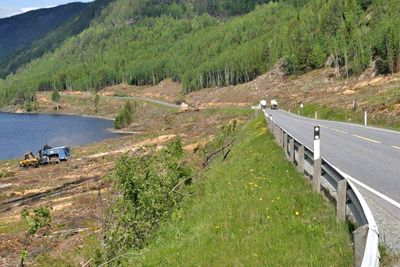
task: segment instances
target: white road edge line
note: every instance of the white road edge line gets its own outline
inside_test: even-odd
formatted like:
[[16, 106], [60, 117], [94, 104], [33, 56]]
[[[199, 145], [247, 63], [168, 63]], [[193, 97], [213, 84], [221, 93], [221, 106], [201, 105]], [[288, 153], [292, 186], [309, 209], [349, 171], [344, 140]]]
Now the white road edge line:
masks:
[[340, 133], [347, 134], [348, 134], [348, 132], [337, 129], [333, 128], [331, 129], [333, 130]]
[[371, 139], [361, 136], [353, 134], [353, 136], [361, 139], [375, 143], [382, 144], [380, 143], [382, 142], [378, 141]]
[[400, 150], [400, 147], [398, 146], [393, 146], [391, 147], [399, 150]]
[[364, 188], [372, 193], [388, 202], [394, 206], [400, 209], [400, 203], [399, 203], [385, 195], [370, 187], [352, 177], [348, 176], [347, 175], [347, 179], [348, 179]]

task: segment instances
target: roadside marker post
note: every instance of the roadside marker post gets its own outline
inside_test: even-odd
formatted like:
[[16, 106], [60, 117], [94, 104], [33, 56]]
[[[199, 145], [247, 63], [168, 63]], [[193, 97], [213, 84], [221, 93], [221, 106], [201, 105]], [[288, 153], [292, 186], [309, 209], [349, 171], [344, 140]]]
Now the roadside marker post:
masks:
[[321, 166], [322, 163], [320, 151], [320, 126], [315, 126], [314, 129], [314, 157], [313, 176], [313, 182], [314, 190], [318, 192], [320, 192], [320, 188]]
[[365, 110], [364, 115], [364, 125], [367, 126], [368, 122], [368, 115], [367, 117], [368, 113], [367, 115], [367, 110]]

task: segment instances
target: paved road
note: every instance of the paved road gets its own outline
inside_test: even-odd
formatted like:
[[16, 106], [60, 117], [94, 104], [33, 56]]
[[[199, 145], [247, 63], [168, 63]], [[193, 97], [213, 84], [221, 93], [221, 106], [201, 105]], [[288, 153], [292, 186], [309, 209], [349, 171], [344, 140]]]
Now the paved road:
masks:
[[279, 110], [267, 110], [268, 114], [272, 115], [273, 119], [290, 134], [310, 148], [313, 146], [313, 127], [317, 125], [321, 126], [321, 153], [322, 157], [357, 180], [356, 185], [365, 198], [373, 213], [378, 225], [382, 240], [391, 247], [400, 252], [400, 132], [346, 123], [312, 119], [298, 116]]

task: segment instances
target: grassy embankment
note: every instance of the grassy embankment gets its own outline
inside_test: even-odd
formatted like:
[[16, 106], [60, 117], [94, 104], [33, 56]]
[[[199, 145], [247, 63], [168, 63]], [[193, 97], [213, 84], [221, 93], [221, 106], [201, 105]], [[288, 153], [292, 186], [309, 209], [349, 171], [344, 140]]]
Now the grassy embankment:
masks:
[[259, 119], [247, 125], [239, 134], [240, 142], [233, 150], [226, 161], [215, 161], [198, 182], [193, 185], [194, 197], [172, 216], [172, 220], [161, 225], [159, 233], [150, 243], [147, 249], [139, 251], [132, 251], [125, 255], [127, 265], [162, 266], [222, 266], [233, 265], [244, 266], [351, 266], [353, 262], [351, 241], [346, 224], [336, 224], [334, 208], [320, 196], [312, 192], [311, 187], [289, 162], [284, 159], [283, 152], [274, 142], [272, 135], [268, 133], [263, 120]]
[[399, 87], [388, 89], [385, 94], [369, 95], [366, 96], [360, 95], [360, 102], [363, 102], [357, 110], [341, 108], [328, 105], [322, 105], [319, 103], [308, 103], [304, 106], [303, 110], [299, 110], [299, 106], [288, 106], [292, 111], [308, 117], [314, 117], [316, 111], [318, 114], [318, 118], [321, 119], [341, 121], [360, 124], [364, 124], [364, 112], [366, 108], [368, 112], [368, 125], [399, 130], [400, 130], [400, 120], [398, 114], [398, 110], [400, 103], [400, 98]]
[[[332, 120], [347, 122], [359, 124], [364, 124], [364, 111], [360, 110], [357, 111], [340, 109], [332, 107], [324, 106], [317, 104], [307, 104], [304, 108], [300, 114], [304, 116], [314, 118], [317, 111], [318, 119]], [[369, 114], [368, 119], [368, 125], [371, 126], [400, 130], [400, 121], [395, 118], [391, 118], [390, 116], [375, 116], [371, 117]]]

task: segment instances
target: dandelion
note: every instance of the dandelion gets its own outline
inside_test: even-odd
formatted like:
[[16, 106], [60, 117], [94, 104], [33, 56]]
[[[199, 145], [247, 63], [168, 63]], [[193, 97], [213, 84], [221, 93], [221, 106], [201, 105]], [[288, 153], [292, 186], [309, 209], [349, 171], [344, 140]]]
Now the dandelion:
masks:
[[300, 213], [297, 211], [295, 213], [296, 216], [299, 216]]

